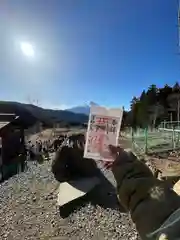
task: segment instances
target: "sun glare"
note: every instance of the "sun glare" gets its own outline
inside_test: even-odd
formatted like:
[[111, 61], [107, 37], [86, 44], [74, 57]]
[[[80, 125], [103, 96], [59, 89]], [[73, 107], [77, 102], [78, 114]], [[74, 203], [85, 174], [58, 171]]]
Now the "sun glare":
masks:
[[21, 50], [24, 55], [28, 57], [34, 57], [35, 53], [34, 49], [32, 45], [33, 44], [31, 44], [27, 42], [21, 42], [20, 44]]

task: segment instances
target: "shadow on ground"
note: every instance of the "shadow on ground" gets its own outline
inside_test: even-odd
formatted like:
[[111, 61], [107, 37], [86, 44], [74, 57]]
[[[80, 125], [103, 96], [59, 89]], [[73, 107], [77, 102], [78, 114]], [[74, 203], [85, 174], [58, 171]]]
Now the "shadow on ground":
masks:
[[100, 184], [98, 185], [84, 196], [78, 199], [73, 200], [73, 201], [66, 204], [60, 208], [60, 213], [62, 217], [66, 217], [74, 211], [83, 206], [89, 203], [96, 206], [98, 205], [104, 208], [118, 209], [122, 212], [125, 212], [123, 208], [119, 204], [117, 196], [115, 187], [111, 184], [101, 171], [93, 159], [88, 159], [83, 157], [84, 153], [84, 149], [75, 147], [71, 148], [67, 146], [64, 146], [57, 152], [54, 160], [52, 164], [52, 171], [54, 175], [55, 179], [61, 183], [64, 182], [68, 182], [68, 183], [72, 180], [77, 180], [81, 179], [86, 178], [96, 177], [100, 179]]
[[109, 209], [118, 210], [122, 213], [126, 212], [124, 208], [120, 204], [116, 194], [116, 190], [114, 186], [109, 182], [105, 176], [101, 173], [98, 177], [99, 177], [101, 181], [99, 185], [98, 185], [92, 190], [84, 196], [80, 198], [76, 199], [69, 203], [68, 203], [61, 207], [59, 207], [59, 212], [61, 217], [64, 218], [68, 217], [71, 214], [75, 211], [81, 209], [79, 208], [84, 207], [89, 203], [90, 203], [94, 206], [99, 206], [105, 209]]

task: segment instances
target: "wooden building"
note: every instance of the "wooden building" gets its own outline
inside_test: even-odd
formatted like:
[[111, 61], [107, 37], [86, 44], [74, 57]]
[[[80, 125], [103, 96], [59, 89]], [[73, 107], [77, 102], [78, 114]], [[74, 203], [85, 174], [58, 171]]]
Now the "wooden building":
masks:
[[19, 172], [24, 170], [26, 156], [24, 138], [24, 130], [35, 123], [36, 119], [26, 119], [25, 117], [19, 116], [14, 113], [0, 113], [0, 154], [1, 152], [0, 161], [0, 181], [7, 179], [13, 175]]

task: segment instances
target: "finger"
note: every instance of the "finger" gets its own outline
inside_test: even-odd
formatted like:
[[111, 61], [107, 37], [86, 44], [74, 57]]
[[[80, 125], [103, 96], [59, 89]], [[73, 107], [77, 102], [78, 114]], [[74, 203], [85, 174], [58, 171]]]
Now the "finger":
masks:
[[105, 167], [106, 169], [110, 169], [112, 167], [113, 163], [114, 162], [106, 162]]
[[123, 150], [122, 149], [120, 146], [109, 145], [109, 149], [111, 152], [111, 153], [115, 154]]
[[117, 146], [109, 145], [109, 150], [111, 154], [111, 155], [115, 157], [120, 154], [123, 150], [120, 146]]
[[100, 161], [104, 168], [109, 169], [113, 163], [114, 162], [109, 162], [101, 160]]

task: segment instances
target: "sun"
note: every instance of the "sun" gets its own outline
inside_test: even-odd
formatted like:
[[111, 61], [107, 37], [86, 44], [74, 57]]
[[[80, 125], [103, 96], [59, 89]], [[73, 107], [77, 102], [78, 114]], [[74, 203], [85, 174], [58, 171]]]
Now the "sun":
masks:
[[27, 42], [21, 42], [20, 44], [21, 50], [24, 55], [28, 57], [34, 57], [35, 53], [33, 45]]

